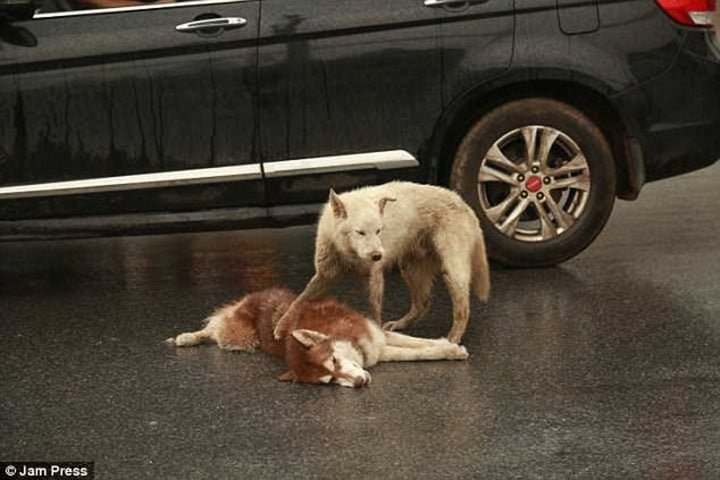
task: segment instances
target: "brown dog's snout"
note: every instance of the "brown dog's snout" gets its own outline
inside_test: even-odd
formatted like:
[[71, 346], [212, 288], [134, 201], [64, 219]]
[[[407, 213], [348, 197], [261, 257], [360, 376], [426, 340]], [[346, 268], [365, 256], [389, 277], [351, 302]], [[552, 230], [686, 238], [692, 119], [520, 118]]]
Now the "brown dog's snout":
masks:
[[371, 259], [376, 262], [381, 260], [382, 258], [382, 254], [379, 252], [373, 252], [371, 255]]
[[363, 387], [369, 385], [371, 381], [369, 374], [367, 374], [354, 380], [354, 387], [357, 388]]

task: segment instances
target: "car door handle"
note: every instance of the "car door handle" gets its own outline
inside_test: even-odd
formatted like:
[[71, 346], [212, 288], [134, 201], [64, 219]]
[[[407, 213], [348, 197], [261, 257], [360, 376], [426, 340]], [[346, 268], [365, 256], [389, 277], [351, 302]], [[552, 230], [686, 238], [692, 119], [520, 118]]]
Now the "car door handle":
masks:
[[450, 7], [454, 6], [471, 5], [476, 4], [485, 3], [489, 0], [424, 0], [424, 7], [443, 7], [448, 6]]
[[246, 18], [236, 17], [221, 17], [217, 18], [198, 20], [178, 25], [175, 28], [177, 32], [190, 33], [212, 28], [217, 28], [226, 30], [244, 27], [247, 23]]

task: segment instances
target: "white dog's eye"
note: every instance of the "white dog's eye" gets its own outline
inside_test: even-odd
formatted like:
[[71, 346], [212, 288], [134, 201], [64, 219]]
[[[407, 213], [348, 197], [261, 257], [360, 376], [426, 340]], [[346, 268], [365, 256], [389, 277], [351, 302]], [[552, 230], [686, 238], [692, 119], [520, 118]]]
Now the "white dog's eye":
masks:
[[376, 235], [379, 235], [381, 231], [381, 229], [379, 229], [376, 231]]
[[361, 230], [358, 230], [355, 232], [362, 236], [366, 235], [365, 234], [365, 232]]

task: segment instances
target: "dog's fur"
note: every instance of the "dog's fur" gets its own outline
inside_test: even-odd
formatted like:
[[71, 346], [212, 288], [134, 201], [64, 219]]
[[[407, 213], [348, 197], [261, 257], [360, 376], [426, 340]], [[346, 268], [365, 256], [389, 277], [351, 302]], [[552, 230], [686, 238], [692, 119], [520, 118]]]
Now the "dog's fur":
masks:
[[[433, 278], [441, 272], [453, 303], [453, 323], [447, 338], [452, 342], [459, 343], [466, 329], [469, 316], [471, 285], [480, 301], [487, 301], [490, 286], [489, 271], [483, 235], [476, 214], [456, 193], [441, 187], [403, 182], [393, 182], [378, 186], [366, 187], [338, 195], [333, 190], [319, 220], [315, 249], [315, 273], [296, 302], [318, 296], [344, 272], [352, 271], [368, 277], [370, 303], [375, 318], [380, 324], [384, 285], [384, 269], [397, 265], [410, 290], [411, 304], [409, 312], [398, 320], [385, 323], [384, 328], [391, 331], [408, 327], [428, 310]], [[294, 303], [278, 324], [277, 335], [296, 312]]]
[[193, 346], [209, 340], [215, 341], [222, 349], [252, 351], [259, 347], [265, 352], [283, 359], [288, 369], [279, 379], [318, 384], [336, 383], [343, 386], [356, 387], [368, 385], [371, 377], [365, 369], [379, 362], [426, 360], [460, 360], [469, 357], [465, 348], [443, 339], [422, 339], [381, 330], [373, 321], [333, 299], [308, 300], [298, 304], [299, 313], [281, 332], [279, 341], [274, 338], [273, 331], [277, 323], [297, 296], [284, 289], [271, 289], [247, 295], [231, 305], [221, 308], [208, 318], [205, 327], [199, 331], [183, 333], [167, 341], [179, 347]]

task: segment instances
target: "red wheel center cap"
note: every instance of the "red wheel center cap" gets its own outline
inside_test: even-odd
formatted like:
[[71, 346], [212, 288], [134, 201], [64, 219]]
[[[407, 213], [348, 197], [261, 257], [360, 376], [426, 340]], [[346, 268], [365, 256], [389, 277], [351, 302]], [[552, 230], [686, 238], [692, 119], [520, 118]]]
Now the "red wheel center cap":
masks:
[[540, 177], [536, 176], [530, 176], [527, 180], [525, 184], [526, 189], [530, 192], [534, 193], [541, 189], [542, 183]]

